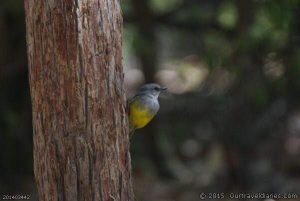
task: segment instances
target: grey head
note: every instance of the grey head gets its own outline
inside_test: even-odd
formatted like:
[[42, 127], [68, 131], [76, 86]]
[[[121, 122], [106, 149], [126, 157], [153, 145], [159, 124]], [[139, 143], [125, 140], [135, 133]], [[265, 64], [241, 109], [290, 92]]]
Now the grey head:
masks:
[[168, 88], [160, 86], [159, 84], [153, 83], [148, 83], [150, 84], [146, 84], [141, 87], [138, 91], [136, 95], [139, 96], [148, 96], [154, 98], [158, 98], [158, 97], [162, 91], [164, 91]]

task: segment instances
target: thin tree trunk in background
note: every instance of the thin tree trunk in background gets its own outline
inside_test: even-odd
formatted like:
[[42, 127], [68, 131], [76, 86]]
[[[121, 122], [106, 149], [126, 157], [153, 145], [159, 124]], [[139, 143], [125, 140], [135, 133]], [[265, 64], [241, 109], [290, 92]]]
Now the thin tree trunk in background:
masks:
[[133, 200], [133, 195], [131, 182], [129, 146], [127, 123], [127, 116], [125, 112], [125, 96], [123, 88], [123, 71], [121, 61], [121, 37], [122, 17], [118, 0], [91, 0], [87, 1], [69, 0], [25, 0], [29, 74], [32, 104], [34, 139], [34, 169], [40, 201], [65, 200], [73, 201], [80, 200], [104, 200], [125, 201]]
[[[144, 45], [140, 48], [137, 47], [136, 54], [140, 60], [145, 78], [146, 83], [155, 82], [154, 76], [155, 77], [157, 61], [157, 39], [155, 35], [155, 22], [153, 21], [155, 17], [153, 12], [151, 10], [149, 3], [149, 1], [133, 0], [132, 3], [133, 7], [133, 11], [137, 20], [136, 23], [138, 30], [139, 38]], [[170, 174], [170, 171], [167, 166], [165, 158], [163, 156], [162, 151], [159, 147], [157, 141], [157, 125], [152, 123], [143, 129], [145, 134], [143, 137], [146, 144], [147, 149], [148, 153], [156, 168], [159, 176], [169, 178], [174, 176]]]

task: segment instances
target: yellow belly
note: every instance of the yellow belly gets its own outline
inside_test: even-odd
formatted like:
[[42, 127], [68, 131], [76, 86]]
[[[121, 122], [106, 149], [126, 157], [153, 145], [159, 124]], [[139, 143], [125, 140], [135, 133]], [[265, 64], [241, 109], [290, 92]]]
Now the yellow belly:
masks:
[[141, 128], [148, 124], [152, 119], [154, 116], [155, 115], [148, 110], [148, 109], [141, 107], [140, 108], [136, 102], [132, 102], [130, 105], [130, 109], [129, 122], [131, 126], [131, 127], [136, 128]]

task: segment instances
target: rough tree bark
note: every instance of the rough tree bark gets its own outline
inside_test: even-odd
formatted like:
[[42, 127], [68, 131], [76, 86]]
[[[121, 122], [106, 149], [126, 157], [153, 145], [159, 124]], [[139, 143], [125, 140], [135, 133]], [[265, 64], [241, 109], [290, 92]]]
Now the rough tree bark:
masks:
[[29, 71], [32, 105], [34, 138], [34, 169], [40, 201], [65, 200], [104, 200], [125, 201], [133, 200], [133, 195], [131, 182], [129, 146], [127, 122], [127, 116], [125, 112], [125, 97], [123, 87], [123, 76], [121, 60], [121, 37], [122, 17], [118, 0], [24, 0], [25, 5]]

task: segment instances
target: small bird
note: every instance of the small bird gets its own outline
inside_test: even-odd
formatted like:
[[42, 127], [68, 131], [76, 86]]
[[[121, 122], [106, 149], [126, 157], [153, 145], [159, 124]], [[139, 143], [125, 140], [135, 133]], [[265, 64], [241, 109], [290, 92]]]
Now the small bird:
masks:
[[166, 90], [167, 88], [166, 87], [162, 87], [159, 85], [155, 83], [149, 83], [151, 84], [146, 84], [141, 87], [138, 91], [136, 95], [129, 101], [129, 126], [130, 134], [135, 133], [133, 132], [137, 129], [142, 128], [148, 124], [151, 121], [158, 111], [160, 107], [158, 100], [158, 98], [161, 92]]

